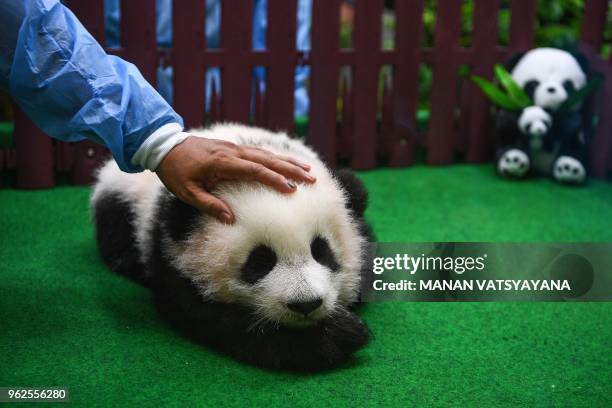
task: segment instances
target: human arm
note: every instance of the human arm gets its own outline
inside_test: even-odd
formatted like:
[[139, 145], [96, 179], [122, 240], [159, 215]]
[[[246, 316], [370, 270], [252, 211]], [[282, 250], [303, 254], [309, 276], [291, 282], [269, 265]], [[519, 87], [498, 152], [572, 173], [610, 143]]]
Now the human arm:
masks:
[[[142, 170], [141, 163], [133, 163], [132, 158], [144, 141], [161, 128], [165, 138], [173, 138], [176, 144], [181, 141], [182, 119], [145, 80], [135, 66], [117, 57], [106, 54], [102, 48], [86, 30], [70, 10], [57, 1], [40, 1], [32, 0], [16, 1], [0, 0], [0, 81], [23, 111], [46, 133], [55, 138], [67, 141], [91, 139], [107, 146], [123, 171], [134, 172]], [[169, 127], [175, 130], [170, 136], [167, 131]]]

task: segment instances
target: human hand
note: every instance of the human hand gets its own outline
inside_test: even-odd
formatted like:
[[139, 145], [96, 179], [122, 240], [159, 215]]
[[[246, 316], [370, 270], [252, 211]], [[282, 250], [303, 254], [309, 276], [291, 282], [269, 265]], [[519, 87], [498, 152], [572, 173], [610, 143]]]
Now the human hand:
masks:
[[166, 187], [180, 199], [203, 212], [210, 214], [225, 223], [234, 223], [234, 215], [227, 203], [210, 193], [222, 181], [240, 181], [259, 182], [274, 188], [283, 193], [293, 193], [298, 186], [292, 181], [312, 183], [317, 180], [308, 173], [310, 166], [295, 159], [279, 155], [257, 148], [241, 146], [225, 141], [195, 136], [191, 136], [173, 148], [163, 159], [156, 170], [157, 175]]

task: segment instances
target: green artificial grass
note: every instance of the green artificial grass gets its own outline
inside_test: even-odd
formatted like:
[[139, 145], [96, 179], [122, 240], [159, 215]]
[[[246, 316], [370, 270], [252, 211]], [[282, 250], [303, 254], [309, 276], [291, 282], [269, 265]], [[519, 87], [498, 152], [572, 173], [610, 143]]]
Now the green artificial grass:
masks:
[[[62, 187], [44, 191], [0, 190], [0, 386], [69, 386], [73, 405], [81, 406], [121, 406], [136, 404], [160, 406], [316, 406], [551, 406], [594, 407], [612, 406], [612, 303], [378, 303], [365, 306], [362, 313], [375, 335], [370, 345], [358, 353], [354, 363], [326, 373], [305, 375], [271, 372], [244, 365], [190, 342], [165, 325], [156, 315], [148, 291], [106, 269], [97, 256], [88, 215], [88, 188]], [[440, 168], [420, 166], [399, 170], [386, 169], [360, 173], [372, 196], [368, 214], [380, 241], [612, 241], [612, 183], [592, 182], [585, 188], [566, 188], [545, 180], [510, 182], [497, 179], [489, 166], [456, 166]]]

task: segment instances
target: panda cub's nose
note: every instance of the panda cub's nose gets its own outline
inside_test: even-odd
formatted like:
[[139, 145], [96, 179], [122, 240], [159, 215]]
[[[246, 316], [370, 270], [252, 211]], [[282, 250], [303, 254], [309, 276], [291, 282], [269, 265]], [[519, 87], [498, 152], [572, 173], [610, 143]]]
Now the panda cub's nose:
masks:
[[553, 87], [548, 87], [547, 90], [547, 92], [552, 94], [556, 93], [556, 89]]
[[289, 309], [299, 314], [303, 314], [305, 316], [312, 312], [321, 306], [323, 302], [321, 298], [312, 299], [307, 301], [297, 302], [288, 303], [287, 306]]

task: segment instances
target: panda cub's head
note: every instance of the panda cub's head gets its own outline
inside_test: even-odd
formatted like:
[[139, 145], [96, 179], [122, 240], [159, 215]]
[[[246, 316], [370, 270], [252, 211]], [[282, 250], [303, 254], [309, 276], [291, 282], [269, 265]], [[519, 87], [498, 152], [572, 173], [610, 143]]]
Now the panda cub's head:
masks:
[[254, 325], [272, 323], [292, 327], [310, 327], [327, 318], [343, 311], [357, 300], [367, 240], [362, 231], [363, 205], [354, 204], [339, 181], [321, 162], [313, 161], [311, 173], [317, 177], [317, 183], [310, 185], [300, 185], [295, 193], [285, 195], [258, 184], [227, 184], [214, 192], [231, 207], [235, 214], [235, 223], [231, 225], [224, 224], [211, 217], [197, 214], [190, 224], [189, 232], [183, 240], [172, 240], [167, 232], [165, 239], [171, 252], [169, 256], [181, 274], [195, 284], [205, 298], [226, 303], [244, 305], [253, 311]]
[[586, 74], [579, 62], [571, 53], [563, 50], [551, 48], [536, 48], [522, 55], [510, 73], [513, 78], [527, 93], [536, 105], [551, 111], [556, 111], [571, 94], [585, 86], [587, 78]]

